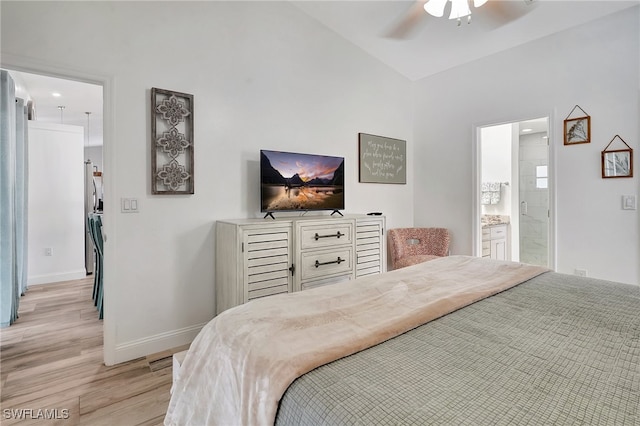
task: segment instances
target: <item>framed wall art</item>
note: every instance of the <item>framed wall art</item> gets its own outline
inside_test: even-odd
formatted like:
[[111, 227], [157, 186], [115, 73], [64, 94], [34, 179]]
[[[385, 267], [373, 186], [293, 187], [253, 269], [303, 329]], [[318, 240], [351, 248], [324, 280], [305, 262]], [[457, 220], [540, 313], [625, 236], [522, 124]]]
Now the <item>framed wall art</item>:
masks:
[[194, 160], [193, 127], [193, 95], [163, 89], [151, 88], [151, 188], [153, 194], [194, 194]]
[[[617, 134], [609, 143], [601, 153], [602, 178], [628, 178], [633, 177], [633, 149]], [[609, 146], [618, 138], [626, 147], [626, 149], [609, 150]]]
[[[577, 105], [572, 110], [569, 115], [564, 121], [564, 145], [572, 145], [577, 144], [590, 143], [591, 129], [590, 116]], [[576, 109], [577, 108], [585, 115], [580, 117], [570, 118]]]
[[359, 133], [359, 182], [368, 183], [377, 183], [406, 184], [406, 141], [397, 139], [363, 133]]

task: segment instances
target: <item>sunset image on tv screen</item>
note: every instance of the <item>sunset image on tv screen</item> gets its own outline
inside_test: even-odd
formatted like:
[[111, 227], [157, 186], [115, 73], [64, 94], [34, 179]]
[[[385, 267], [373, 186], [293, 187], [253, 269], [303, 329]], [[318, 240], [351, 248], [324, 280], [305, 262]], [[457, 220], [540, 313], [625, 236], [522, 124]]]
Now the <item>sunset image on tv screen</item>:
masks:
[[344, 158], [340, 157], [261, 150], [261, 211], [266, 212], [284, 210], [339, 210], [344, 209]]

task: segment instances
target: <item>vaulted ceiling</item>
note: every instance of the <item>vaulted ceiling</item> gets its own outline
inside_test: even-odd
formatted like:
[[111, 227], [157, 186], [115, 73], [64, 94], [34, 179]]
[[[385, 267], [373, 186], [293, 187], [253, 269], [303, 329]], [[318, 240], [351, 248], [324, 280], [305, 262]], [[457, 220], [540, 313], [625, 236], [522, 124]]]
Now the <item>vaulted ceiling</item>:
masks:
[[[519, 45], [639, 4], [639, 0], [620, 1], [576, 0], [491, 0], [485, 5], [472, 11], [471, 23], [467, 24], [464, 19], [459, 27], [455, 20], [430, 16], [423, 9], [424, 0], [356, 0], [352, 1], [337, 0], [333, 1], [291, 1], [295, 7], [411, 80], [417, 80], [451, 68]], [[102, 145], [102, 87], [93, 85], [30, 74], [17, 73], [21, 83], [35, 101], [37, 118], [46, 121], [87, 126], [87, 113], [91, 111], [89, 145]], [[59, 93], [60, 97], [54, 97], [52, 93]]]
[[295, 1], [296, 6], [346, 39], [393, 68], [411, 80], [417, 80], [468, 62], [493, 54], [604, 16], [640, 4], [638, 0], [629, 1], [599, 0], [492, 0], [477, 9], [472, 6], [471, 22], [467, 24], [466, 17], [458, 27], [456, 20], [448, 20], [448, 9], [443, 18], [437, 18], [425, 13], [423, 6], [426, 0], [356, 1]]

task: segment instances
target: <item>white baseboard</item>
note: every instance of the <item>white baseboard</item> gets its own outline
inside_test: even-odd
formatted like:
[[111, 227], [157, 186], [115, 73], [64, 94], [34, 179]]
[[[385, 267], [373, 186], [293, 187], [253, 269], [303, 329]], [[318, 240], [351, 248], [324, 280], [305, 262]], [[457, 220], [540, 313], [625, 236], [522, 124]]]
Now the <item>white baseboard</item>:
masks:
[[115, 352], [115, 363], [117, 364], [180, 346], [191, 343], [206, 323], [203, 323], [167, 332], [125, 343], [116, 345]]
[[65, 281], [74, 280], [86, 278], [86, 273], [85, 269], [80, 270], [60, 273], [31, 276], [27, 277], [27, 286], [32, 285], [42, 284], [46, 284]]

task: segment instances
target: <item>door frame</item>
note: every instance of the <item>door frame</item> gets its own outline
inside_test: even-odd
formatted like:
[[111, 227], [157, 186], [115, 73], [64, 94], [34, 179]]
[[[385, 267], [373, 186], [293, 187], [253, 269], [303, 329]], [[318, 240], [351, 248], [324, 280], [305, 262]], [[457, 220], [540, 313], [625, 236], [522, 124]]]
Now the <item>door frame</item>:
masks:
[[[482, 128], [516, 123], [546, 117], [548, 121], [548, 174], [549, 208], [548, 257], [548, 267], [552, 270], [556, 270], [557, 260], [556, 208], [557, 204], [556, 195], [556, 142], [562, 136], [560, 131], [555, 124], [554, 111], [535, 114], [530, 114], [523, 116], [508, 117], [503, 120], [474, 123], [472, 134], [472, 193], [473, 197], [472, 208], [472, 255], [478, 257], [482, 256], [481, 200], [481, 150], [480, 145]], [[512, 195], [516, 191], [512, 190]]]
[[[0, 66], [7, 69], [43, 75], [61, 79], [72, 80], [99, 85], [103, 87], [103, 168], [104, 174], [103, 187], [104, 207], [103, 234], [105, 239], [104, 250], [104, 276], [103, 280], [105, 301], [116, 300], [117, 288], [112, 287], [118, 283], [114, 278], [115, 268], [112, 261], [115, 257], [116, 214], [119, 203], [115, 202], [116, 184], [115, 174], [116, 166], [115, 145], [113, 141], [115, 129], [114, 125], [115, 115], [115, 79], [113, 75], [98, 74], [84, 70], [71, 69], [58, 66], [51, 63], [34, 60], [23, 56], [8, 54], [3, 54], [1, 59]], [[108, 366], [116, 364], [116, 321], [117, 303], [104, 303], [103, 328], [103, 355], [104, 363]]]

